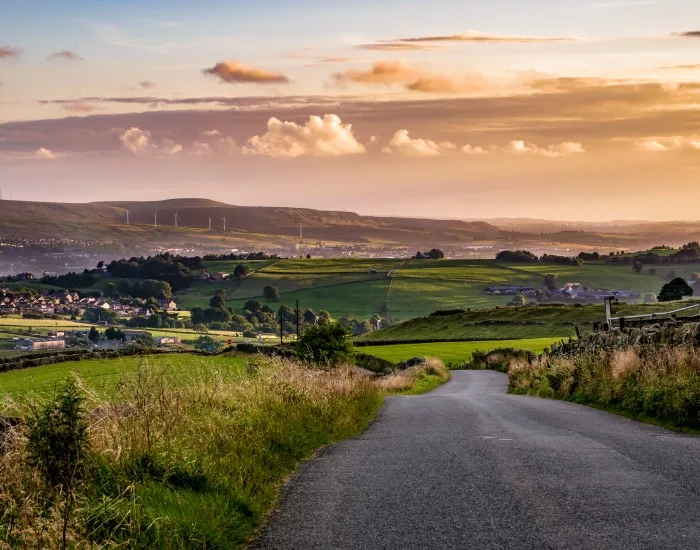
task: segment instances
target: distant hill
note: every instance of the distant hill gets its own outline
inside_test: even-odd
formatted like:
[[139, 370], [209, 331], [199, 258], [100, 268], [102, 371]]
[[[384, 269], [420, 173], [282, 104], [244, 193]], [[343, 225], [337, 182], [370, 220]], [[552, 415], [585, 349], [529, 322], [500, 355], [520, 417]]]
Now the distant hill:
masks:
[[[364, 216], [351, 212], [318, 210], [302, 208], [237, 206], [200, 198], [183, 198], [159, 201], [126, 201], [77, 204], [16, 201], [0, 201], [0, 234], [40, 238], [55, 238], [98, 241], [117, 244], [151, 244], [161, 246], [210, 244], [275, 248], [299, 241], [300, 224], [305, 242], [364, 244], [378, 243], [416, 247], [485, 244], [507, 247], [540, 247], [549, 245], [630, 248], [650, 244], [659, 244], [658, 237], [663, 234], [663, 242], [685, 238], [698, 225], [668, 224], [669, 231], [663, 231], [663, 225], [638, 224], [639, 235], [627, 228], [617, 231], [604, 225], [566, 224], [551, 222], [528, 223], [524, 220], [514, 220], [503, 227], [481, 221], [444, 220], [419, 218], [399, 218]], [[222, 232], [226, 218], [226, 235]], [[213, 231], [208, 231], [210, 220]]]

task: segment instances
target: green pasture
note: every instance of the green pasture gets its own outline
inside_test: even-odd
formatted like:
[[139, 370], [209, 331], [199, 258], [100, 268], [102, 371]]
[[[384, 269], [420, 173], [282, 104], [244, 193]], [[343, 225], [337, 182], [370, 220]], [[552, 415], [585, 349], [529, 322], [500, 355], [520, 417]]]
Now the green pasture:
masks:
[[488, 352], [500, 348], [511, 348], [528, 350], [538, 353], [549, 347], [560, 339], [551, 338], [543, 338], [520, 340], [461, 342], [418, 344], [404, 344], [384, 346], [375, 346], [358, 348], [361, 352], [394, 362], [400, 362], [415, 357], [435, 357], [441, 359], [445, 364], [456, 363], [468, 360], [474, 351]]
[[239, 372], [247, 363], [247, 359], [239, 356], [227, 356], [205, 357], [183, 354], [174, 354], [170, 355], [162, 355], [79, 361], [34, 367], [0, 373], [0, 397], [23, 400], [32, 396], [40, 396], [50, 394], [58, 384], [68, 376], [76, 375], [80, 377], [88, 390], [103, 394], [107, 394], [120, 378], [136, 371], [141, 364], [159, 367], [176, 376], [183, 373], [205, 367], [209, 368], [230, 369], [234, 372]]
[[264, 270], [268, 274], [283, 273], [292, 273], [301, 275], [305, 273], [316, 274], [328, 274], [367, 273], [374, 269], [379, 273], [386, 273], [398, 267], [404, 260], [399, 259], [343, 258], [338, 259], [298, 259], [280, 260]]

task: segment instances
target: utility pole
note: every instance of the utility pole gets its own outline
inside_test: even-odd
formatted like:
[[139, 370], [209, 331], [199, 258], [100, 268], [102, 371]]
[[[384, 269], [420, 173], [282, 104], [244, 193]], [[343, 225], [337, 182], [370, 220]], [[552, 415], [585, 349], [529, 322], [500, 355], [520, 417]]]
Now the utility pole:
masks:
[[130, 214], [129, 210], [126, 210], [126, 224], [129, 225], [130, 225]]
[[223, 231], [225, 234], [226, 230], [226, 217], [224, 217], [222, 218], [223, 224]]
[[280, 345], [283, 345], [283, 319], [284, 318], [280, 317]]
[[177, 211], [174, 215], [174, 224], [175, 228], [178, 228], [178, 215]]
[[208, 229], [210, 233], [212, 230], [212, 217], [209, 217], [209, 222]]
[[297, 298], [296, 303], [296, 335], [297, 341], [299, 341], [300, 333], [300, 318], [299, 305], [299, 301]]
[[158, 219], [158, 215], [157, 210], [154, 215], [154, 228], [157, 228]]

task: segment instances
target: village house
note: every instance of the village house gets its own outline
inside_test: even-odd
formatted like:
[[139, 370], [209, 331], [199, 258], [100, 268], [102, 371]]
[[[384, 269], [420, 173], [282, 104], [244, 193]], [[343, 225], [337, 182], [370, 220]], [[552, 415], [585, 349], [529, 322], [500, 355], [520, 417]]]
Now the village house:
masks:
[[64, 339], [41, 339], [37, 340], [21, 339], [15, 340], [15, 349], [23, 351], [35, 351], [65, 348], [66, 343]]

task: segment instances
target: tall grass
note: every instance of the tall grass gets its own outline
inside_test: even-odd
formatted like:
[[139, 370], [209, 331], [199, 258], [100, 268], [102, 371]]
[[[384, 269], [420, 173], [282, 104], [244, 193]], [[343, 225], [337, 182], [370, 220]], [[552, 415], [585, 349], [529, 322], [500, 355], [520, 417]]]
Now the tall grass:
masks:
[[410, 394], [414, 395], [428, 392], [449, 380], [451, 376], [451, 373], [440, 359], [432, 358], [424, 358], [421, 363], [402, 371], [397, 371], [388, 375], [378, 379], [376, 384], [383, 392], [391, 394]]
[[[195, 365], [187, 374], [143, 361], [137, 371], [124, 377], [107, 397], [88, 392], [90, 456], [90, 468], [76, 489], [75, 505], [68, 527], [68, 541], [76, 547], [171, 548], [237, 548], [253, 534], [275, 502], [280, 484], [300, 462], [320, 447], [363, 431], [383, 399], [379, 384], [347, 367], [326, 371], [312, 370], [290, 362], [267, 360], [250, 363], [244, 376], [212, 364]], [[61, 527], [60, 511], [27, 461], [25, 428], [7, 430], [0, 461], [0, 542], [13, 547], [51, 548]]]
[[693, 346], [680, 345], [666, 347], [646, 346], [604, 351], [590, 350], [575, 355], [537, 359], [532, 361], [515, 358], [508, 363], [509, 387], [512, 392], [573, 400], [593, 404], [622, 412], [641, 418], [654, 419], [674, 427], [700, 429], [700, 350]]

